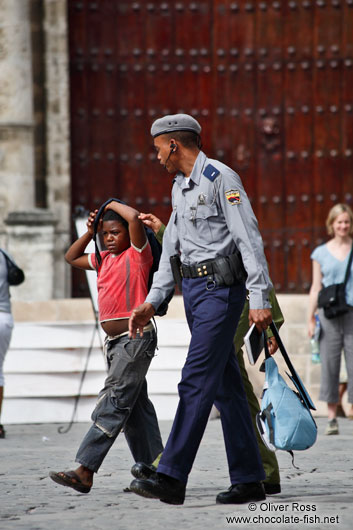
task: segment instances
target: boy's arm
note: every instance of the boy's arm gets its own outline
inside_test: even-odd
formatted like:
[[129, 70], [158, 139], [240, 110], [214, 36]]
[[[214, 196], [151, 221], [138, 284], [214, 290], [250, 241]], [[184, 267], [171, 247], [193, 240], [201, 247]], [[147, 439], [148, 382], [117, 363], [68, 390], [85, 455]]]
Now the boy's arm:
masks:
[[88, 254], [83, 253], [91, 240], [93, 236], [93, 226], [96, 215], [99, 210], [94, 210], [96, 211], [90, 213], [87, 223], [87, 232], [84, 234], [70, 246], [65, 255], [65, 260], [71, 265], [77, 268], [88, 270], [92, 270], [88, 260]]
[[127, 205], [120, 203], [116, 201], [112, 201], [107, 205], [105, 209], [110, 209], [116, 212], [128, 222], [130, 239], [133, 246], [139, 249], [142, 249], [146, 243], [147, 239], [146, 233], [142, 222], [139, 218], [139, 212], [133, 208]]

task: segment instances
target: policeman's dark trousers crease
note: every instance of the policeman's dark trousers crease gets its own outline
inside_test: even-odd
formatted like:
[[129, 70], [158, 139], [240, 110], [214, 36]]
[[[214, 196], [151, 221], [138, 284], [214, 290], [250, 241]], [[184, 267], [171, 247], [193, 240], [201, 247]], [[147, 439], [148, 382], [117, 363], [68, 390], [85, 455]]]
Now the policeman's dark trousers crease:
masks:
[[234, 354], [233, 339], [237, 325], [245, 301], [245, 288], [241, 285], [226, 287], [217, 287], [213, 290], [206, 290], [206, 279], [188, 279], [184, 278], [182, 287], [187, 320], [191, 333], [191, 340], [187, 357], [178, 388], [180, 399], [170, 435], [158, 467], [158, 471], [186, 483], [205, 429], [213, 402], [221, 413], [221, 420], [228, 462], [231, 484], [261, 481], [265, 478], [254, 430], [237, 360]]
[[97, 472], [105, 457], [121, 430], [124, 429], [125, 436], [133, 457], [135, 461], [152, 462], [163, 449], [158, 423], [154, 407], [147, 394], [147, 383], [145, 377], [156, 348], [156, 334], [154, 330], [145, 332], [142, 337], [138, 336], [132, 340], [126, 335], [110, 342], [107, 351], [108, 375], [103, 389], [98, 396], [98, 402], [92, 414], [93, 423], [82, 442], [76, 456], [76, 461], [93, 471]]

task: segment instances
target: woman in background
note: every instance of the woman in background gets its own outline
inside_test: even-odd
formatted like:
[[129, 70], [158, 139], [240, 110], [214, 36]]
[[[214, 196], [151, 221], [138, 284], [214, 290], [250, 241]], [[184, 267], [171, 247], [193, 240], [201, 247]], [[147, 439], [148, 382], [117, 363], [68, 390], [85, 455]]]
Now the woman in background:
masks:
[[[4, 388], [4, 384], [3, 365], [6, 353], [9, 347], [11, 337], [13, 328], [13, 317], [12, 317], [10, 300], [9, 285], [7, 278], [7, 266], [4, 254], [0, 250], [0, 421], [1, 423], [1, 412]], [[0, 423], [0, 438], [5, 438], [5, 431], [3, 425]]]
[[[321, 325], [320, 344], [321, 370], [321, 382], [319, 399], [328, 403], [328, 424], [326, 430], [327, 435], [339, 434], [337, 418], [337, 405], [339, 401], [339, 377], [342, 348], [344, 350], [348, 379], [348, 402], [353, 404], [353, 263], [345, 290], [346, 302], [350, 307], [348, 312], [332, 319], [326, 319], [323, 309], [318, 308], [318, 313]], [[327, 231], [331, 239], [326, 243], [319, 246], [312, 252], [311, 257], [313, 264], [313, 278], [309, 296], [308, 334], [312, 337], [315, 327], [315, 314], [318, 307], [318, 295], [321, 288], [334, 284], [343, 283], [350, 252], [352, 247], [353, 215], [351, 208], [344, 204], [336, 204], [329, 212], [326, 222]]]

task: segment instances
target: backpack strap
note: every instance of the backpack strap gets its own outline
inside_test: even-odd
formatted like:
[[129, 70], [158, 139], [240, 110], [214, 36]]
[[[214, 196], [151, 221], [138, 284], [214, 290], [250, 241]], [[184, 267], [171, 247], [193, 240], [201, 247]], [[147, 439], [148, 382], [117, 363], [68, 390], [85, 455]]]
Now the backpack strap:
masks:
[[267, 334], [265, 329], [263, 332], [264, 341], [265, 359], [267, 359], [271, 357], [270, 352], [269, 354], [268, 342], [267, 344], [268, 339]]

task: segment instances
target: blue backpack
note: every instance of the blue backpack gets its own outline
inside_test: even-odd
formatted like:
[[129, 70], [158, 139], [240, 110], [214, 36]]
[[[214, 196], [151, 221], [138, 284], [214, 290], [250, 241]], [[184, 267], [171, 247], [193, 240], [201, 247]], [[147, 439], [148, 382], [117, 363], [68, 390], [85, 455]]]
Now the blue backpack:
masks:
[[292, 375], [287, 373], [295, 387], [296, 391], [290, 388], [279, 373], [276, 362], [269, 354], [266, 339], [265, 343], [265, 370], [266, 376], [261, 406], [261, 412], [257, 413], [256, 423], [261, 436], [266, 446], [273, 451], [277, 449], [289, 451], [293, 457], [292, 450], [304, 450], [309, 448], [315, 443], [317, 436], [317, 427], [314, 419], [309, 409], [315, 410], [315, 407], [300, 378], [294, 368], [285, 349], [273, 322], [271, 328], [283, 357]]

